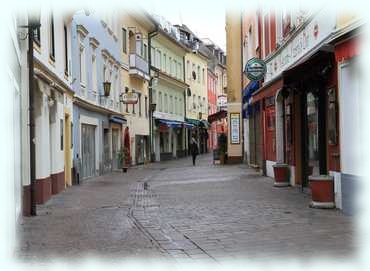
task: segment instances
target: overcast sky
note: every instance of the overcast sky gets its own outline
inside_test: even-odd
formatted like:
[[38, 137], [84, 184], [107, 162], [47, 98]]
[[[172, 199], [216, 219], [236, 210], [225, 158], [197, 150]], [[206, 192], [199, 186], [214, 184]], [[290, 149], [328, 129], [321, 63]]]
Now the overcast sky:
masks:
[[[172, 5], [155, 4], [154, 1], [148, 11], [155, 14], [162, 15], [173, 24], [185, 24], [200, 38], [208, 38], [225, 51], [226, 49], [225, 17], [225, 11], [222, 4], [218, 4], [206, 1], [198, 0], [196, 6], [186, 1], [182, 1], [179, 3], [175, 3]], [[210, 3], [212, 8], [210, 9]]]

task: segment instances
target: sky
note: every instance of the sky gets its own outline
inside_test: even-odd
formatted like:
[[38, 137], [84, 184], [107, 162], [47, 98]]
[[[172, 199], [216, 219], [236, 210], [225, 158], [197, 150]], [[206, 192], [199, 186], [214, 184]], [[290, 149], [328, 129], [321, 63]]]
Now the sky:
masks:
[[200, 38], [209, 38], [226, 52], [225, 14], [225, 10], [223, 5], [212, 5], [212, 10], [210, 10], [210, 2], [199, 0], [197, 3], [195, 9], [192, 0], [190, 3], [186, 1], [176, 2], [171, 5], [156, 4], [155, 1], [147, 8], [149, 12], [160, 15], [164, 17], [173, 24], [185, 24]]

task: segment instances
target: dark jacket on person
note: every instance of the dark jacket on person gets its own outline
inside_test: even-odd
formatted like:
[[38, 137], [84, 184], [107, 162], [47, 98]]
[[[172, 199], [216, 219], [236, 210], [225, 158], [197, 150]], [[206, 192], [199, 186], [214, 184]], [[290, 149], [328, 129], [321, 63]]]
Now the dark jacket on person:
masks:
[[194, 157], [194, 155], [198, 155], [199, 153], [198, 146], [196, 142], [194, 140], [191, 144], [191, 153]]

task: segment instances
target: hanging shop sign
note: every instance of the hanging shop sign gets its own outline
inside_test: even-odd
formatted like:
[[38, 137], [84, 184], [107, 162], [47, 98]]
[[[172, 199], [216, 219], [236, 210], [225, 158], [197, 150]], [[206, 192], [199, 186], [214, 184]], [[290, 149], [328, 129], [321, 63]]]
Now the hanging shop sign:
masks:
[[335, 12], [328, 11], [323, 9], [323, 10], [314, 15], [305, 22], [295, 35], [278, 49], [276, 53], [266, 59], [267, 72], [265, 78], [265, 84], [279, 75], [285, 70], [292, 66], [303, 57], [313, 50], [329, 36], [335, 28], [336, 22]]
[[217, 98], [217, 105], [220, 109], [221, 110], [227, 107], [227, 96], [225, 95], [219, 95]]
[[257, 81], [263, 79], [266, 73], [266, 65], [264, 61], [260, 59], [256, 58], [251, 58], [253, 59], [249, 59], [245, 67], [244, 72], [248, 79], [249, 79], [252, 81]]
[[129, 92], [121, 94], [120, 101], [125, 104], [136, 104], [138, 102], [138, 98], [139, 98], [138, 94], [134, 92]]
[[240, 144], [240, 113], [230, 113], [230, 128], [231, 144]]

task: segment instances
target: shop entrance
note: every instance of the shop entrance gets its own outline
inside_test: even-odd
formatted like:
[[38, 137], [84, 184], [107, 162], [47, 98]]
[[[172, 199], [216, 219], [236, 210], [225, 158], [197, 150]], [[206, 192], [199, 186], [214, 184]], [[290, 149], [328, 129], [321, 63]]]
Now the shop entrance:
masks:
[[326, 158], [326, 133], [325, 96], [324, 91], [319, 91], [318, 89], [301, 94], [301, 104], [302, 112], [301, 116], [302, 132], [302, 187], [308, 187], [308, 177], [312, 175], [316, 176], [318, 175], [327, 173]]

